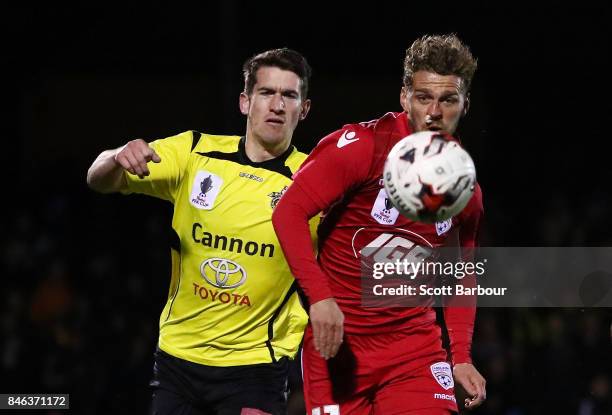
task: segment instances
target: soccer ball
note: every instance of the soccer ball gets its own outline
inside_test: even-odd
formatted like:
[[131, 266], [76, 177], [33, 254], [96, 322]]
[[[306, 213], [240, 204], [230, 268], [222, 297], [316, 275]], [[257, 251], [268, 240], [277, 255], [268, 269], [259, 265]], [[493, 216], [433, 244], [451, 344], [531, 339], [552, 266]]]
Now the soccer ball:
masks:
[[474, 191], [476, 180], [475, 166], [470, 156], [452, 136], [440, 132], [422, 131], [408, 136], [397, 142], [388, 155], [384, 168], [384, 185], [389, 199], [401, 214], [414, 221], [432, 223], [446, 220], [460, 213], [468, 203]]

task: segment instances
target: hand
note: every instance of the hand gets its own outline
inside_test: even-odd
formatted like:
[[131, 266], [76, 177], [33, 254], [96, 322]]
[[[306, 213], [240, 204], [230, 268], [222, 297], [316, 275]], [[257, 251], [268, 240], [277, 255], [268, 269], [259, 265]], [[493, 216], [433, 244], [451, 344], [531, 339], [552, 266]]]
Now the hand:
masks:
[[485, 390], [486, 381], [471, 363], [462, 363], [460, 364], [456, 364], [453, 368], [453, 376], [457, 385], [461, 387], [463, 391], [459, 391], [459, 394], [464, 391], [468, 397], [464, 399], [465, 408], [470, 409], [470, 410], [479, 406], [486, 400], [486, 388]]
[[328, 298], [315, 303], [310, 306], [310, 320], [313, 330], [314, 344], [316, 349], [325, 360], [335, 356], [343, 340], [343, 329], [344, 315], [333, 298]]
[[129, 142], [124, 146], [118, 150], [113, 159], [126, 170], [132, 174], [136, 175], [141, 179], [150, 174], [147, 163], [151, 161], [158, 163], [162, 160], [157, 153], [142, 139], [137, 139]]

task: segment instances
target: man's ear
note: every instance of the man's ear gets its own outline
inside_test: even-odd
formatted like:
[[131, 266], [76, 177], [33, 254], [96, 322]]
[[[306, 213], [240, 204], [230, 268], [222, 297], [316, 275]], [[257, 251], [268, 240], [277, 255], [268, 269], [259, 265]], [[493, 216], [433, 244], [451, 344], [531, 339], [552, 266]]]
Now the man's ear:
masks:
[[470, 96], [469, 92], [466, 96], [464, 104], [463, 112], [462, 113], [462, 117], [464, 117], [467, 113], [470, 107]]
[[400, 104], [401, 106], [405, 112], [409, 112], [408, 100], [408, 96], [409, 92], [406, 86], [401, 87], [400, 98]]
[[239, 97], [239, 104], [240, 110], [243, 115], [248, 115], [249, 111], [250, 103], [250, 99], [246, 92], [242, 92]]
[[310, 109], [311, 105], [311, 101], [312, 100], [308, 99], [304, 101], [301, 106], [301, 110], [299, 118], [300, 121], [305, 119]]

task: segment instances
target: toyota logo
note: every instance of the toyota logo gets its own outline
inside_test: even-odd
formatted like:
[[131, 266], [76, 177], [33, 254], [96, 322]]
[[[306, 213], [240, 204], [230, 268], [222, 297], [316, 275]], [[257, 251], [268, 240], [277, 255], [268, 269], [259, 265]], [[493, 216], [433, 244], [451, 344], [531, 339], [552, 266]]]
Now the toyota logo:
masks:
[[238, 264], [230, 260], [219, 258], [209, 258], [202, 262], [200, 269], [201, 274], [206, 281], [217, 288], [226, 289], [235, 288], [242, 285], [246, 281], [247, 275], [246, 271]]

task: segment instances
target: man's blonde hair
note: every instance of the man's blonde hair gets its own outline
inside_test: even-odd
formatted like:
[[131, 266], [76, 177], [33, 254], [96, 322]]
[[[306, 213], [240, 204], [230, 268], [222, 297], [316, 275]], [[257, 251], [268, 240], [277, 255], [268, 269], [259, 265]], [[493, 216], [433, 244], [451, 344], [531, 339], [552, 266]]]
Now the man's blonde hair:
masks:
[[412, 85], [414, 73], [421, 70], [432, 72], [442, 75], [455, 75], [462, 79], [462, 92], [466, 93], [469, 91], [474, 74], [477, 68], [477, 61], [473, 56], [469, 48], [454, 34], [447, 35], [426, 35], [416, 40], [406, 51], [403, 80], [404, 86], [410, 88]]

